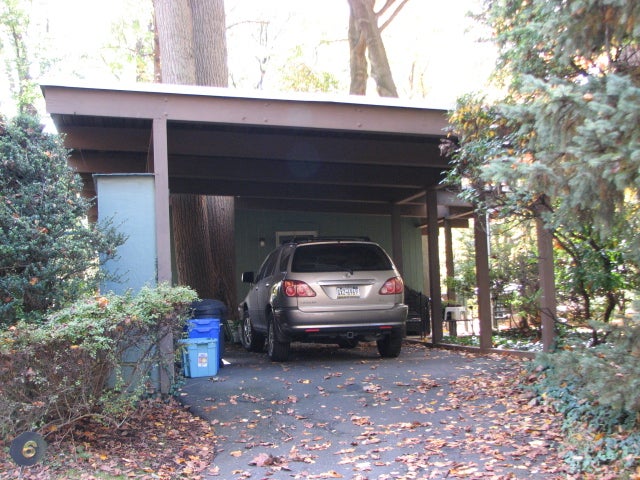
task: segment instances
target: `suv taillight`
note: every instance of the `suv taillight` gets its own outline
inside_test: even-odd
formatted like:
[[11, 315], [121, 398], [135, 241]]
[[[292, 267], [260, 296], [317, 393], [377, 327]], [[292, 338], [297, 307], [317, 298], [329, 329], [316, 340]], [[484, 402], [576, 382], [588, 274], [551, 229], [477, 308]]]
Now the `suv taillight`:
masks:
[[403, 292], [404, 288], [403, 282], [400, 277], [394, 277], [387, 280], [382, 287], [379, 292], [382, 295], [386, 295], [399, 294]]
[[294, 280], [285, 280], [283, 283], [283, 291], [287, 297], [315, 297], [316, 295], [315, 291], [307, 284], [305, 282]]

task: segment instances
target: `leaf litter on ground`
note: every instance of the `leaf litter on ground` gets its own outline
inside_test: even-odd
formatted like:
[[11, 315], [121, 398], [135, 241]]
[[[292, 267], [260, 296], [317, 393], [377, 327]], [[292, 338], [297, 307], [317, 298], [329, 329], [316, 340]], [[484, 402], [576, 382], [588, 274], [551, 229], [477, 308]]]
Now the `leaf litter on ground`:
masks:
[[[194, 480], [232, 475], [236, 478], [271, 477], [282, 471], [290, 478], [344, 478], [336, 469], [311, 474], [303, 464], [315, 464], [318, 455], [324, 452], [338, 458], [333, 464], [352, 467], [351, 480], [420, 479], [436, 478], [505, 479], [511, 478], [584, 479], [606, 478], [597, 474], [571, 474], [555, 449], [563, 440], [558, 414], [550, 406], [538, 401], [521, 388], [522, 363], [518, 360], [501, 358], [501, 370], [481, 372], [471, 369], [445, 385], [426, 374], [415, 373], [412, 378], [396, 382], [397, 392], [380, 390], [372, 374], [364, 382], [362, 402], [386, 408], [393, 402], [403, 405], [413, 396], [416, 401], [411, 408], [419, 417], [415, 421], [384, 425], [376, 423], [376, 417], [353, 414], [340, 420], [363, 428], [347, 447], [319, 436], [302, 440], [291, 446], [288, 455], [278, 456], [258, 450], [274, 446], [248, 437], [245, 447], [256, 452], [246, 458], [238, 451], [238, 470], [223, 472], [215, 465], [216, 437], [214, 425], [193, 415], [177, 402], [146, 401], [141, 403], [139, 410], [120, 429], [86, 419], [66, 435], [47, 438], [49, 445], [45, 462], [22, 471], [8, 458], [8, 444], [0, 442], [0, 478], [23, 478], [27, 480], [74, 478], [88, 480], [108, 478], [165, 479], [189, 478]], [[248, 395], [239, 395], [229, 400], [260, 406], [264, 399]], [[376, 468], [403, 464], [405, 474], [376, 473]], [[281, 404], [295, 406], [299, 398], [290, 394]], [[291, 408], [285, 412], [299, 421], [310, 423]], [[433, 413], [446, 413], [441, 421], [432, 423], [429, 419]], [[464, 461], [465, 454], [480, 456], [480, 461]], [[342, 372], [331, 372], [324, 380], [342, 377]], [[303, 465], [302, 471], [297, 473], [291, 471], [292, 464]], [[464, 354], [475, 361], [482, 362], [483, 356]], [[288, 435], [284, 442], [294, 442], [294, 437]], [[353, 383], [353, 378], [346, 378], [345, 386]], [[306, 378], [295, 383], [307, 385]], [[438, 399], [428, 401], [427, 394]], [[355, 448], [365, 448], [364, 454]]]
[[152, 400], [143, 401], [133, 415], [119, 428], [90, 419], [80, 420], [71, 431], [51, 433], [46, 439], [48, 445], [44, 460], [38, 464], [20, 469], [8, 455], [8, 445], [0, 441], [0, 479], [51, 480], [74, 478], [84, 480], [111, 478], [134, 478], [142, 480], [163, 480], [185, 478], [196, 480], [205, 478], [214, 460], [216, 438], [213, 426], [208, 422], [193, 415], [182, 405], [173, 399], [167, 402]]

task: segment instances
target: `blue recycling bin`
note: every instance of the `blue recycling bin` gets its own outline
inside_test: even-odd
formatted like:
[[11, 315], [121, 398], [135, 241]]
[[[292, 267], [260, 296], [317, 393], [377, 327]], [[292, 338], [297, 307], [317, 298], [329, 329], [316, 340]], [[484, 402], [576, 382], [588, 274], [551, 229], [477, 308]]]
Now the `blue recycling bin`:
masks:
[[178, 342], [183, 345], [182, 356], [183, 369], [185, 377], [193, 378], [198, 377], [214, 376], [218, 374], [219, 364], [218, 340], [214, 338], [190, 338], [181, 340]]
[[188, 332], [188, 338], [216, 338], [219, 342], [220, 332], [220, 319], [216, 318], [194, 318], [188, 320], [187, 330]]
[[224, 353], [224, 332], [223, 328], [226, 321], [227, 308], [223, 302], [213, 299], [205, 299], [191, 303], [191, 318], [188, 322], [186, 327], [189, 338], [193, 339], [198, 338], [202, 339], [207, 338], [217, 339], [218, 348], [218, 366], [222, 368], [222, 357]]

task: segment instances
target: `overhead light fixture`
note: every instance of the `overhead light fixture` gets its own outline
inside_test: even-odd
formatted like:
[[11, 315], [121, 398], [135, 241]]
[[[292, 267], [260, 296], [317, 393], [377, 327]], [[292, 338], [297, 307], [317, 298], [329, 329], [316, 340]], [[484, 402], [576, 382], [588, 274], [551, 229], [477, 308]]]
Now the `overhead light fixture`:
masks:
[[261, 247], [265, 247], [266, 241], [265, 243], [265, 239], [264, 237], [260, 237], [259, 240], [259, 246]]

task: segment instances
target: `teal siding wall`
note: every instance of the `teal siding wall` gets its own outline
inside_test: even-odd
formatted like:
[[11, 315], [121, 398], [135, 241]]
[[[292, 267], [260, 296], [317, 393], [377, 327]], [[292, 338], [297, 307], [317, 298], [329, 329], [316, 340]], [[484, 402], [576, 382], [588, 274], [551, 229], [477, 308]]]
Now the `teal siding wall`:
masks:
[[424, 277], [422, 241], [422, 231], [415, 226], [416, 219], [403, 219], [402, 226], [403, 273], [403, 277], [407, 286], [411, 287], [412, 289], [424, 292]]
[[111, 218], [114, 224], [127, 238], [126, 242], [117, 249], [118, 257], [105, 263], [102, 268], [110, 274], [118, 278], [118, 281], [107, 281], [100, 287], [103, 292], [112, 291], [120, 295], [130, 289], [135, 292], [146, 285], [155, 285], [157, 281], [156, 263], [155, 196], [154, 176], [147, 174], [114, 174], [112, 175], [95, 175], [99, 207], [98, 216], [99, 222]]
[[[237, 210], [235, 227], [236, 241], [236, 267], [238, 287], [238, 299], [243, 300], [249, 286], [240, 282], [240, 274], [245, 271], [256, 271], [268, 253], [276, 247], [276, 231], [315, 231], [322, 236], [366, 236], [378, 243], [390, 254], [392, 253], [391, 220], [390, 216], [365, 216], [346, 214], [333, 214], [306, 212], [302, 213], [261, 211], [256, 210]], [[421, 233], [415, 226], [415, 219], [402, 219], [402, 238], [404, 271], [403, 276], [407, 285], [422, 291], [423, 275]], [[265, 238], [265, 247], [259, 247], [259, 238]]]

